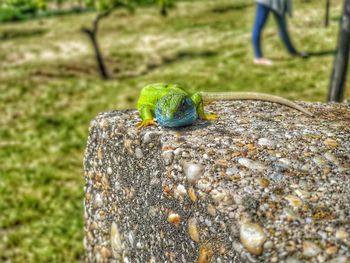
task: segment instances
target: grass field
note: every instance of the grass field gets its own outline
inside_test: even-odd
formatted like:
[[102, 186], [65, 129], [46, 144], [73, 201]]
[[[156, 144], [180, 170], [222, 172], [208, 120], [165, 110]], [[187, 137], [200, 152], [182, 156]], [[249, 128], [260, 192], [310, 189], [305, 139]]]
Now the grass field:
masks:
[[[99, 112], [134, 107], [139, 90], [146, 84], [154, 82], [176, 82], [184, 84], [191, 90], [231, 90], [262, 91], [276, 94], [292, 99], [312, 101], [325, 101], [331, 72], [341, 10], [341, 0], [332, 1], [331, 23], [329, 28], [323, 28], [324, 1], [314, 0], [295, 0], [295, 15], [289, 22], [294, 41], [297, 47], [313, 54], [308, 60], [289, 58], [278, 38], [274, 21], [270, 21], [264, 33], [264, 49], [267, 56], [276, 61], [275, 67], [253, 66], [250, 39], [255, 7], [250, 1], [243, 0], [181, 1], [167, 18], [160, 17], [156, 8], [138, 9], [134, 15], [122, 10], [115, 12], [101, 23], [99, 39], [110, 72], [115, 78], [109, 81], [99, 81], [93, 55], [86, 37], [79, 32], [81, 26], [90, 24], [95, 14], [89, 13], [32, 20], [19, 23], [0, 24], [0, 237], [0, 262], [75, 262], [83, 260], [83, 183], [82, 161], [90, 121]], [[349, 88], [345, 97], [350, 98]]]

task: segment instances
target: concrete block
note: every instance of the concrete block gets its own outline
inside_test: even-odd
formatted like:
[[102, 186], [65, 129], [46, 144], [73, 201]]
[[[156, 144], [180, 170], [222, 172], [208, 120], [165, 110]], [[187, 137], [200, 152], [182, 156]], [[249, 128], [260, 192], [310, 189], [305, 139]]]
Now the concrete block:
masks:
[[132, 110], [103, 113], [96, 117], [91, 124], [84, 163], [85, 177], [85, 233], [86, 261], [91, 262], [304, 262], [349, 262], [350, 254], [350, 106], [345, 104], [302, 103], [316, 115], [311, 118], [291, 109], [271, 103], [234, 101], [213, 103], [206, 108], [218, 114], [221, 119], [212, 122], [198, 121], [195, 125], [178, 129], [165, 129], [158, 127], [151, 127], [138, 130], [135, 126], [139, 119], [137, 112]]

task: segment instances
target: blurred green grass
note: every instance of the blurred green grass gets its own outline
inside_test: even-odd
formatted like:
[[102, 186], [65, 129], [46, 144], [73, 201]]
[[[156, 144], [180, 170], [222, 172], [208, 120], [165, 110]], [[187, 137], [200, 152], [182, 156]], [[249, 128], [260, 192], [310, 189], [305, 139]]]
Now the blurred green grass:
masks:
[[[167, 18], [160, 17], [156, 8], [141, 8], [133, 15], [123, 10], [114, 12], [108, 19], [102, 21], [99, 36], [101, 47], [109, 69], [115, 79], [110, 81], [99, 81], [89, 41], [79, 31], [82, 25], [90, 25], [95, 13], [89, 13], [32, 20], [18, 23], [0, 24], [0, 201], [0, 261], [23, 262], [74, 262], [83, 260], [83, 183], [82, 161], [88, 133], [89, 122], [101, 111], [134, 107], [139, 90], [145, 85], [154, 82], [173, 82], [182, 83], [191, 90], [237, 90], [270, 92], [291, 99], [313, 101], [325, 101], [333, 62], [332, 52], [335, 48], [338, 31], [338, 21], [341, 10], [341, 0], [332, 1], [331, 25], [328, 29], [323, 27], [324, 2], [320, 1], [295, 1], [296, 11], [293, 18], [289, 20], [292, 35], [297, 48], [317, 54], [306, 60], [288, 57], [278, 37], [275, 22], [271, 19], [264, 33], [264, 48], [266, 55], [276, 61], [276, 65], [270, 68], [253, 66], [250, 37], [255, 8], [249, 1], [211, 0], [180, 2]], [[345, 97], [350, 98], [348, 89]]]

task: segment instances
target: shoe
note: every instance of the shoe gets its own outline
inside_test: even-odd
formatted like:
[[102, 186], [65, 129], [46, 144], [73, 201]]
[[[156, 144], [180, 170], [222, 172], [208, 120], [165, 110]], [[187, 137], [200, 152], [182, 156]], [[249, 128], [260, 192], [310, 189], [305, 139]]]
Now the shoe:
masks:
[[258, 65], [271, 66], [273, 65], [273, 62], [270, 60], [266, 58], [255, 58], [254, 60], [254, 64]]

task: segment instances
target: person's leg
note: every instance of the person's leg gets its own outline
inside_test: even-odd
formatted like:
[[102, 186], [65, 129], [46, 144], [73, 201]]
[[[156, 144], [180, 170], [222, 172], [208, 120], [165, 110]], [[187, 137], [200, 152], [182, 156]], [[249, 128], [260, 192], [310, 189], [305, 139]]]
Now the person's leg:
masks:
[[261, 4], [257, 3], [256, 14], [255, 22], [254, 24], [252, 38], [253, 45], [255, 58], [258, 59], [263, 57], [262, 51], [261, 48], [261, 35], [264, 25], [265, 25], [268, 18], [270, 12], [269, 8]]
[[297, 55], [299, 54], [297, 50], [295, 48], [290, 38], [288, 31], [288, 27], [286, 19], [284, 15], [281, 15], [275, 12], [273, 12], [278, 26], [279, 32], [280, 37], [286, 47], [288, 51], [291, 55]]

